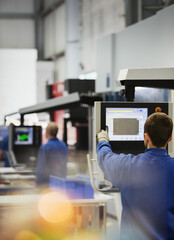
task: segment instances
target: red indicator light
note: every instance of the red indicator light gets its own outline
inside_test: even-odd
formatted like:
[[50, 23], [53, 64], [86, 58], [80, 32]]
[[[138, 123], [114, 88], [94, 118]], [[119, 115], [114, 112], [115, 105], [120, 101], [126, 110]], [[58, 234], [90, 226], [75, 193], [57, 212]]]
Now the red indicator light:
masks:
[[155, 112], [162, 112], [162, 109], [160, 107], [156, 107], [155, 110]]

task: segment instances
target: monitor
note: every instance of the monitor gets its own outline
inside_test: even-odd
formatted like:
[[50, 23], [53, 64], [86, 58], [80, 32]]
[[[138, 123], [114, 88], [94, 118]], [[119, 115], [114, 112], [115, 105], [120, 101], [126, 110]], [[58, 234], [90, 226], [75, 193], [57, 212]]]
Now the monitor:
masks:
[[110, 141], [143, 141], [144, 139], [144, 124], [148, 116], [148, 108], [132, 108], [134, 107], [128, 108], [119, 108], [113, 107], [111, 108], [106, 108], [106, 126], [108, 126], [108, 132]]
[[42, 130], [41, 126], [16, 126], [12, 125], [10, 126], [9, 127], [9, 157], [11, 166], [14, 167], [20, 166], [22, 165], [27, 167], [28, 168], [34, 168], [36, 167], [38, 151], [40, 146], [42, 142]]
[[33, 127], [28, 127], [22, 126], [24, 127], [16, 127], [14, 130], [14, 145], [32, 145], [33, 143]]
[[[94, 140], [96, 143], [96, 133], [102, 129], [105, 130], [108, 126], [108, 131], [111, 147], [114, 153], [122, 153], [129, 154], [127, 153], [137, 154], [141, 153], [145, 151], [144, 142], [144, 124], [148, 116], [156, 111], [160, 111], [172, 116], [172, 108], [170, 103], [158, 102], [152, 102], [154, 103], [146, 102], [139, 103], [137, 102], [116, 102], [105, 101], [101, 102], [95, 102], [94, 114], [95, 124]], [[95, 152], [96, 146], [94, 143], [94, 154]]]

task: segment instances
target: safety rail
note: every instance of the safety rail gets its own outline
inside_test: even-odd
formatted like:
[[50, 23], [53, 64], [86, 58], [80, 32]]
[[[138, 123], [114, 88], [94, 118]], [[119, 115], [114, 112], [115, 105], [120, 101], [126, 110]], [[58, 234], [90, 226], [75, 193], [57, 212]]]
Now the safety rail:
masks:
[[[104, 176], [101, 170], [98, 165], [97, 160], [98, 159], [93, 158], [92, 159], [88, 153], [87, 155], [87, 159], [89, 172], [91, 185], [95, 191], [106, 193], [104, 192], [119, 192], [119, 189], [114, 187], [113, 186], [110, 182], [105, 179], [104, 180]], [[94, 179], [96, 175], [98, 178], [102, 178], [103, 182], [105, 186], [106, 187], [100, 188], [97, 186], [96, 185]], [[95, 165], [95, 170], [94, 168]]]

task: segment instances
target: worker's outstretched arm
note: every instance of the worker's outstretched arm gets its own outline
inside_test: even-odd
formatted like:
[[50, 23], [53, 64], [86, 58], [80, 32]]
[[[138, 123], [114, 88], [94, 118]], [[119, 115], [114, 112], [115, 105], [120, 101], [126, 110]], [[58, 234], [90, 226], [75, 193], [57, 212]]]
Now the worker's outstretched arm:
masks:
[[128, 182], [130, 174], [131, 162], [131, 154], [127, 155], [123, 154], [116, 154], [112, 152], [110, 143], [109, 142], [108, 132], [103, 130], [97, 134], [98, 145], [97, 146], [97, 155], [98, 163], [104, 174], [105, 178], [111, 182], [115, 187], [119, 187], [124, 186]]

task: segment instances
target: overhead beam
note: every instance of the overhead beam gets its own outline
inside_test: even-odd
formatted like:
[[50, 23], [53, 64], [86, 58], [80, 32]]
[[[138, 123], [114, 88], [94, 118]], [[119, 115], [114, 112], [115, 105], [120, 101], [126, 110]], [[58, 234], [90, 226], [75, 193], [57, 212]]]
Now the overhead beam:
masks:
[[19, 114], [22, 115], [33, 113], [46, 112], [57, 111], [55, 110], [69, 109], [74, 107], [78, 107], [81, 103], [84, 106], [93, 106], [95, 101], [102, 101], [102, 97], [95, 95], [87, 95], [89, 94], [75, 92], [75, 93], [68, 94], [67, 96], [60, 97], [46, 100], [45, 102], [41, 103], [28, 107], [19, 109]]
[[66, 109], [72, 107], [76, 105], [77, 107], [77, 103], [80, 103], [80, 96], [78, 92], [70, 94], [69, 95], [57, 98], [46, 100], [45, 102], [41, 103], [28, 107], [19, 109], [19, 113], [22, 115], [32, 113], [44, 112], [58, 110], [62, 109]]

